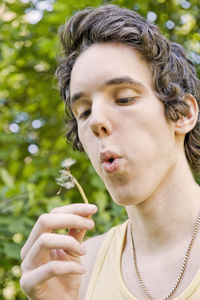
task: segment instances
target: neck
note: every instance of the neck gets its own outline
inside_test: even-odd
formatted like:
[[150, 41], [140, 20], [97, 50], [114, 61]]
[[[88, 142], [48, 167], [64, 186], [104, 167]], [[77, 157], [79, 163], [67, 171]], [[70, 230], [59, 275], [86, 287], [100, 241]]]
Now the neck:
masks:
[[191, 238], [200, 208], [200, 191], [199, 187], [195, 182], [188, 166], [187, 165], [181, 170], [179, 169], [166, 179], [164, 183], [146, 200], [136, 205], [126, 207], [128, 215], [133, 227], [134, 238], [137, 248], [140, 252], [151, 254], [157, 254], [157, 253], [170, 248], [175, 245]]

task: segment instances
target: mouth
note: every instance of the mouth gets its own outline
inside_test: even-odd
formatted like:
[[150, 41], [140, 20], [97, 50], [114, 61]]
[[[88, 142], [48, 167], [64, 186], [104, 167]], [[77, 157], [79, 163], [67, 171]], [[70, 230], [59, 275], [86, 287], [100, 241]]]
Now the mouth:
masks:
[[115, 153], [110, 151], [107, 151], [100, 154], [101, 162], [103, 170], [107, 173], [113, 173], [117, 171], [119, 167], [120, 163], [121, 156]]
[[107, 152], [103, 152], [100, 154], [101, 162], [102, 163], [106, 162], [110, 163], [108, 162], [112, 163], [115, 159], [121, 158], [120, 157], [119, 155], [115, 153], [110, 151], [105, 151]]

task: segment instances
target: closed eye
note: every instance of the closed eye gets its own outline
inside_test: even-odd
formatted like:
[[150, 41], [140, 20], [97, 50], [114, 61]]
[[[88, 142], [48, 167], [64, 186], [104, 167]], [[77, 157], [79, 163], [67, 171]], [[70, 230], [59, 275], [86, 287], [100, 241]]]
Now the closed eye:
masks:
[[118, 98], [116, 101], [116, 103], [121, 104], [128, 104], [136, 101], [136, 97], [128, 97], [124, 98]]
[[89, 110], [86, 110], [82, 113], [80, 114], [79, 119], [86, 119], [89, 115], [91, 113], [91, 109], [87, 109]]

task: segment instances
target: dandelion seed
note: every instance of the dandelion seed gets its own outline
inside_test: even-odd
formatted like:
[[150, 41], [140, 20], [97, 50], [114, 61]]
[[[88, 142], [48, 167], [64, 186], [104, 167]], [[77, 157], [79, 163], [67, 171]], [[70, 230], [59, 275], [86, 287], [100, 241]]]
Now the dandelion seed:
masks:
[[72, 165], [76, 163], [76, 161], [74, 159], [70, 158], [63, 160], [61, 164], [62, 168], [66, 168], [64, 169], [69, 168], [72, 166]]
[[61, 173], [60, 177], [56, 179], [57, 184], [60, 185], [60, 188], [58, 192], [57, 191], [57, 195], [59, 195], [63, 186], [65, 189], [69, 189], [74, 187], [75, 186], [77, 187], [85, 203], [89, 203], [88, 202], [87, 198], [81, 186], [76, 179], [70, 172], [70, 171], [69, 167], [73, 165], [75, 162], [76, 161], [70, 158], [69, 159], [65, 159], [60, 165], [66, 169], [61, 169], [59, 172]]

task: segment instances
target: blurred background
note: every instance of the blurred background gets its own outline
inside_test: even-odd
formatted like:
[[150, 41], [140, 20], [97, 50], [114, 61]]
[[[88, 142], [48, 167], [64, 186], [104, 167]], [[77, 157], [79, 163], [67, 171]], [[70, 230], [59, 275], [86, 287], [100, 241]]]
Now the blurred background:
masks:
[[194, 0], [125, 0], [111, 1], [89, 0], [0, 0], [0, 7], [0, 299], [26, 299], [19, 287], [20, 269], [20, 249], [24, 243], [34, 223], [40, 214], [50, 211], [54, 207], [82, 201], [77, 189], [62, 190], [61, 195], [56, 195], [59, 188], [55, 179], [60, 176], [61, 162], [69, 157], [77, 161], [71, 168], [72, 172], [84, 188], [90, 203], [97, 203], [100, 212], [95, 216], [96, 227], [92, 232], [88, 232], [88, 236], [98, 234], [108, 230], [112, 226], [122, 223], [126, 218], [124, 209], [114, 204], [107, 193], [102, 181], [98, 178], [85, 155], [72, 151], [71, 146], [67, 144], [64, 137], [65, 133], [65, 126], [64, 105], [60, 99], [54, 76], [59, 45], [57, 32], [60, 25], [64, 23], [66, 19], [78, 10], [90, 6], [98, 6], [104, 4], [116, 4], [133, 9], [152, 22], [156, 23], [164, 34], [172, 40], [180, 43], [186, 48], [188, 56], [196, 66], [199, 75], [200, 73], [200, 0]]

